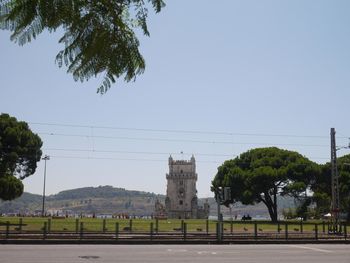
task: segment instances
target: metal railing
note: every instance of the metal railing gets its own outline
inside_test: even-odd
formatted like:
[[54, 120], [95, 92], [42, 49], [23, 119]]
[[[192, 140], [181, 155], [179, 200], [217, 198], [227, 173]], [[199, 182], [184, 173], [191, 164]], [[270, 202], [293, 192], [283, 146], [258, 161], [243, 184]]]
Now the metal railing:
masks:
[[[181, 220], [170, 226], [169, 220], [149, 220], [139, 221], [127, 220], [121, 221], [109, 219], [109, 220], [104, 219], [100, 222], [85, 221], [84, 219], [76, 219], [70, 222], [70, 225], [65, 225], [58, 221], [50, 218], [41, 221], [34, 224], [26, 223], [26, 218], [19, 218], [18, 223], [8, 222], [0, 222], [0, 241], [15, 240], [75, 240], [79, 241], [90, 240], [108, 240], [118, 242], [148, 241], [153, 242], [211, 242], [216, 243], [220, 241], [224, 243], [239, 241], [295, 241], [299, 240], [310, 241], [348, 241], [348, 225], [343, 222], [340, 226], [341, 230], [339, 234], [333, 234], [330, 223], [324, 222], [313, 223], [297, 222], [285, 222], [281, 221], [274, 223], [263, 221], [253, 221], [249, 222], [235, 221], [225, 221], [222, 225], [214, 221], [204, 220], [200, 223], [189, 220]], [[220, 238], [217, 233], [222, 233]], [[220, 225], [222, 229], [218, 232]]]

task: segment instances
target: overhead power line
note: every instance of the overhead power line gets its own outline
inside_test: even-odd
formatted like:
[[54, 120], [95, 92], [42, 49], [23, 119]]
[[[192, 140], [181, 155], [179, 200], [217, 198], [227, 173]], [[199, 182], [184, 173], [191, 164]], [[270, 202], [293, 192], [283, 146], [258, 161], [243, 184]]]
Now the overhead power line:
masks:
[[[128, 161], [139, 161], [160, 162], [164, 163], [164, 159], [151, 159], [133, 158], [122, 158], [104, 157], [92, 157], [74, 156], [67, 156], [55, 155], [51, 155], [49, 156], [54, 158], [71, 159], [80, 159], [87, 160], [85, 159], [102, 160], [109, 160]], [[204, 163], [222, 163], [222, 161], [206, 161], [198, 160], [195, 162]]]
[[[74, 152], [80, 152], [101, 153], [115, 153], [130, 154], [151, 155], [178, 155], [183, 154], [199, 156], [206, 156], [227, 157], [231, 157], [233, 158], [238, 156], [238, 154], [233, 154], [215, 153], [203, 153], [193, 152], [189, 153], [181, 152], [155, 152], [135, 151], [128, 151], [108, 150], [102, 150], [82, 149], [62, 148], [45, 148], [42, 150], [47, 151], [53, 151]], [[311, 157], [309, 158], [316, 159], [323, 159], [327, 160], [330, 158], [328, 157]]]
[[[209, 134], [216, 135], [239, 136], [252, 136], [259, 137], [257, 136], [264, 137], [280, 137], [303, 138], [321, 138], [328, 139], [330, 136], [316, 135], [307, 135], [285, 134], [280, 134], [258, 133], [241, 133], [237, 132], [219, 131], [209, 131], [187, 130], [163, 129], [138, 128], [110, 126], [86, 125], [72, 124], [56, 123], [36, 122], [28, 122], [32, 125], [49, 126], [65, 127], [78, 128], [86, 128], [114, 130], [136, 131], [151, 132], [176, 133], [189, 134]], [[338, 137], [341, 138], [349, 138], [347, 137]]]
[[216, 144], [222, 144], [245, 145], [253, 145], [276, 146], [288, 146], [311, 147], [329, 147], [328, 145], [314, 144], [305, 144], [283, 143], [272, 143], [250, 142], [243, 142], [221, 141], [217, 141], [197, 140], [175, 139], [152, 138], [142, 137], [134, 137], [112, 136], [106, 136], [90, 135], [72, 134], [56, 133], [52, 133], [38, 132], [38, 134], [43, 135], [53, 136], [74, 137], [90, 138], [111, 139], [127, 140], [142, 141], [153, 141], [172, 142], [193, 143]]
[[[158, 159], [138, 158], [125, 158], [105, 157], [101, 157], [79, 156], [75, 156], [57, 155], [51, 155], [49, 156], [53, 158], [66, 159], [72, 159], [91, 160], [106, 160], [125, 161], [133, 161], [152, 162], [160, 162], [164, 163], [164, 159]], [[212, 163], [219, 164], [224, 162], [226, 160], [196, 160], [197, 163]], [[314, 158], [317, 159], [329, 159], [327, 158]]]
[[[108, 160], [114, 160], [137, 161], [155, 161], [164, 162], [166, 159], [149, 159], [131, 158], [107, 157], [85, 156], [74, 156], [54, 155], [50, 154], [51, 159], [52, 158], [77, 159], [85, 159]], [[85, 152], [96, 153], [94, 152], [103, 153], [108, 153], [113, 152], [119, 153], [142, 154], [169, 154], [169, 153], [154, 153], [141, 152], [119, 151], [105, 151], [83, 150], [65, 149], [51, 148], [45, 148], [44, 151], [55, 151], [78, 152]], [[233, 155], [225, 154], [210, 154], [194, 153], [190, 153], [196, 156], [203, 156], [230, 157], [230, 159], [236, 158], [239, 155], [231, 154]], [[197, 160], [197, 162], [212, 163], [221, 163], [225, 160]], [[329, 160], [329, 157], [309, 157], [310, 159], [319, 160]], [[183, 154], [190, 154], [188, 153], [170, 153], [170, 155]], [[31, 156], [33, 155], [21, 154], [22, 157], [27, 156]], [[3, 156], [9, 155], [6, 153], [2, 153]]]
[[42, 150], [49, 151], [55, 151], [74, 152], [78, 152], [107, 153], [113, 153], [130, 154], [134, 154], [155, 155], [162, 155], [189, 154], [193, 154], [197, 156], [204, 156], [233, 157], [238, 156], [235, 154], [222, 154], [198, 153], [192, 152], [194, 153], [188, 153], [180, 152], [182, 153], [174, 152], [156, 152], [136, 151], [130, 151], [110, 150], [106, 150], [86, 149], [79, 149], [59, 148], [45, 148]]

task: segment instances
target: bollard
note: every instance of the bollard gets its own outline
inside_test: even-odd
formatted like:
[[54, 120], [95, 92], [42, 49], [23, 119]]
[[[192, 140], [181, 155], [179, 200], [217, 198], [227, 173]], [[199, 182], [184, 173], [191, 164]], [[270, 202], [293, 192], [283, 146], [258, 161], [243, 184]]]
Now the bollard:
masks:
[[318, 240], [318, 226], [319, 225], [315, 224], [315, 239]]
[[43, 231], [43, 239], [45, 240], [47, 236], [47, 222], [44, 222]]
[[130, 220], [129, 223], [129, 228], [131, 233], [132, 231], [133, 223], [131, 218]]
[[209, 221], [207, 218], [206, 223], [206, 234], [209, 235]]
[[183, 240], [186, 241], [187, 235], [187, 223], [184, 223], [183, 228], [184, 226], [183, 233]]
[[19, 221], [19, 231], [21, 234], [22, 230], [23, 222], [23, 218], [20, 218]]
[[117, 221], [115, 224], [115, 230], [116, 240], [118, 240], [119, 236], [119, 224]]
[[103, 219], [102, 224], [102, 230], [104, 234], [106, 231], [106, 219]]
[[150, 239], [152, 242], [153, 238], [153, 222], [151, 222], [150, 225]]
[[181, 220], [181, 230], [183, 233], [184, 229], [184, 220]]
[[83, 222], [80, 222], [80, 239], [84, 238], [83, 237], [83, 233], [84, 229]]
[[345, 222], [344, 224], [344, 237], [346, 241], [347, 239], [347, 226]]
[[10, 238], [9, 237], [10, 229], [10, 223], [8, 220], [6, 223], [6, 239]]
[[78, 235], [79, 229], [79, 219], [77, 218], [75, 222], [76, 235], [77, 233]]
[[322, 221], [322, 228], [324, 234], [325, 232], [325, 221]]
[[280, 226], [280, 222], [278, 220], [277, 225], [277, 229], [279, 234], [281, 229]]
[[22, 216], [19, 220], [19, 224], [18, 229], [20, 233], [22, 232], [23, 220]]
[[258, 222], [254, 222], [254, 238], [257, 239], [258, 235], [257, 228], [258, 230], [257, 223]]
[[230, 227], [230, 232], [232, 236], [233, 233], [233, 222], [231, 218]]
[[47, 227], [47, 232], [50, 233], [51, 231], [51, 224], [52, 224], [51, 220], [52, 222], [51, 218], [48, 218], [48, 220], [47, 224], [48, 222]]
[[159, 228], [158, 230], [159, 226], [159, 221], [157, 217], [155, 223], [156, 224], [156, 228], [155, 229], [156, 233], [158, 233]]
[[224, 238], [224, 222], [221, 222], [221, 233], [220, 231], [221, 235], [221, 242]]
[[285, 223], [285, 239], [288, 240], [288, 223]]
[[300, 224], [300, 233], [303, 233], [303, 221], [301, 221]]

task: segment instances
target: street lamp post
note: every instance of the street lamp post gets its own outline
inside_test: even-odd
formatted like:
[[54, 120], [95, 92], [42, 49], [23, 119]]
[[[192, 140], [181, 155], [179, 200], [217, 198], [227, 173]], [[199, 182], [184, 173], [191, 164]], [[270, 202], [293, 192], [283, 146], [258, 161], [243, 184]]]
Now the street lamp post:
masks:
[[41, 214], [43, 218], [45, 214], [45, 194], [46, 178], [46, 161], [49, 160], [50, 160], [50, 156], [46, 155], [41, 159], [45, 161], [44, 172], [44, 176], [43, 191], [42, 209], [42, 213]]

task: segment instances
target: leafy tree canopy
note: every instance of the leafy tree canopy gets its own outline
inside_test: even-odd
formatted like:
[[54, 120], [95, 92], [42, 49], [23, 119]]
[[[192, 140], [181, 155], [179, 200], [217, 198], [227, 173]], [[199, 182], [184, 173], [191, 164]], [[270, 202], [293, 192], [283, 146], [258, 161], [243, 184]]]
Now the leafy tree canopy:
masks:
[[42, 142], [38, 135], [34, 134], [29, 128], [27, 123], [17, 121], [17, 119], [6, 114], [1, 114], [0, 117], [0, 199], [7, 200], [11, 200], [20, 196], [23, 192], [23, 185], [21, 180], [31, 175], [36, 171], [37, 163], [40, 159], [43, 152], [40, 149], [42, 145]]
[[[315, 181], [312, 185], [312, 189], [314, 192], [314, 200], [317, 205], [317, 213], [322, 214], [327, 213], [330, 211], [332, 191], [331, 190], [332, 181], [331, 168], [331, 163], [327, 163], [321, 166], [321, 173], [317, 176]], [[348, 213], [347, 221], [350, 221], [350, 154], [337, 158], [337, 162], [339, 177], [339, 186], [340, 204], [340, 208], [342, 212]]]
[[55, 56], [59, 67], [67, 66], [67, 72], [72, 74], [75, 80], [84, 81], [103, 72], [105, 79], [96, 92], [104, 94], [119, 77], [124, 76], [124, 80], [128, 82], [144, 71], [145, 67], [145, 62], [139, 51], [139, 42], [133, 29], [140, 28], [147, 37], [149, 33], [146, 22], [148, 11], [146, 2], [148, 2], [157, 13], [165, 6], [163, 0], [35, 0], [0, 0], [0, 28], [12, 31], [11, 40], [23, 45], [34, 39], [46, 29], [50, 32], [54, 31], [58, 28], [62, 28], [65, 32], [58, 42], [66, 46]]
[[218, 171], [212, 183], [212, 191], [217, 192], [218, 187], [230, 186], [231, 190], [231, 199], [225, 205], [239, 201], [245, 204], [252, 204], [262, 202], [267, 206], [272, 221], [277, 221], [277, 195], [290, 195], [299, 198], [301, 193], [305, 192], [310, 183], [318, 173], [319, 169], [317, 165], [301, 155], [299, 153], [280, 149], [275, 147], [259, 148], [247, 151], [235, 159], [227, 161], [217, 169]]

